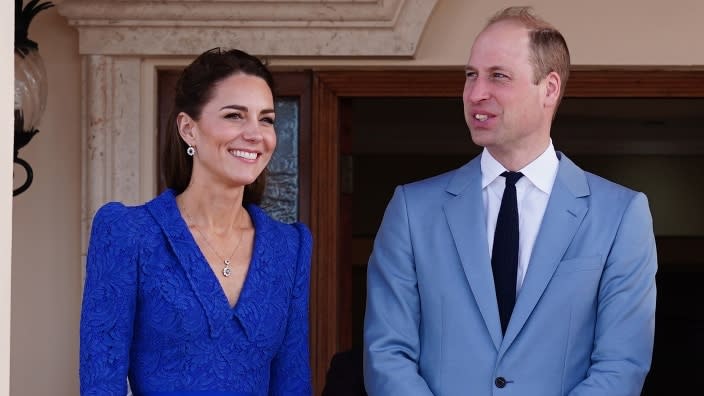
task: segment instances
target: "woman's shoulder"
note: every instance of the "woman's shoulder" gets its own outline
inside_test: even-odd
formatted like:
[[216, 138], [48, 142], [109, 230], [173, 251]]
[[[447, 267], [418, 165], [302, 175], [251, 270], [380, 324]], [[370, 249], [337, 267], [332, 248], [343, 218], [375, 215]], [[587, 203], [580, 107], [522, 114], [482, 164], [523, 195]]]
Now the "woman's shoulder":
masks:
[[175, 205], [175, 193], [169, 188], [146, 203], [134, 205], [127, 205], [122, 202], [116, 201], [108, 202], [99, 208], [94, 217], [93, 222], [113, 223], [114, 222], [125, 225], [137, 223], [142, 223], [145, 221], [151, 221], [150, 210], [153, 211], [158, 209], [164, 211]]
[[[313, 240], [311, 232], [306, 224], [299, 222], [288, 223], [274, 219], [261, 208], [250, 203], [247, 207], [255, 227], [255, 249], [254, 254], [260, 261], [269, 263], [265, 271], [275, 270], [275, 276], [280, 276], [289, 280], [290, 284], [300, 286], [299, 283], [306, 283], [310, 277], [310, 272]], [[267, 276], [268, 282], [272, 279]]]
[[92, 225], [93, 230], [104, 228], [108, 228], [116, 230], [131, 230], [135, 231], [139, 229], [141, 224], [148, 219], [144, 204], [130, 206], [118, 201], [114, 201], [106, 203], [100, 207], [93, 218]]
[[312, 237], [310, 230], [306, 224], [299, 222], [288, 223], [275, 219], [259, 206], [254, 204], [247, 204], [247, 208], [254, 224], [256, 230], [263, 233], [270, 234], [274, 237], [299, 240], [304, 243], [310, 244]]
[[95, 218], [114, 219], [125, 219], [142, 215], [145, 213], [145, 204], [133, 205], [127, 205], [122, 202], [116, 201], [108, 202], [101, 206], [96, 213]]

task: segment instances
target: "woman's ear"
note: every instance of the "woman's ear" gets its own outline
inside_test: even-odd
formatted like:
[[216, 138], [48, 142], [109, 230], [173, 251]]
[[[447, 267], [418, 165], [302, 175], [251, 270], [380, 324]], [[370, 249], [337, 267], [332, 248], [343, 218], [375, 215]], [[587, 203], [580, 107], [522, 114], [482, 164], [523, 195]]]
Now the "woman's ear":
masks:
[[186, 144], [193, 146], [195, 146], [196, 134], [196, 123], [189, 115], [184, 112], [180, 112], [176, 117], [176, 121], [179, 133], [179, 134]]

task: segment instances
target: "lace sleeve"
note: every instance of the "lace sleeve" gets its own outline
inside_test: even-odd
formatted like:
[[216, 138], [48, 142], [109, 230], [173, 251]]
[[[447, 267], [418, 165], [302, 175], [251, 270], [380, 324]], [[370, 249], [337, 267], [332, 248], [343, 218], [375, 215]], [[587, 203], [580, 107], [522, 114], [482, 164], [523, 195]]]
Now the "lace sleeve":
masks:
[[123, 396], [127, 394], [127, 376], [137, 289], [137, 241], [139, 237], [131, 226], [127, 216], [129, 208], [117, 203], [110, 203], [101, 208], [94, 218], [88, 250], [80, 327], [80, 366], [79, 371], [81, 395]]
[[309, 337], [308, 324], [309, 318], [308, 314], [310, 279], [310, 266], [312, 243], [310, 231], [303, 225], [297, 222], [296, 227], [300, 236], [300, 240], [298, 248], [297, 266], [291, 304], [289, 308], [288, 321], [284, 340], [272, 363], [272, 372], [269, 395], [274, 396], [282, 395], [291, 396], [308, 396], [312, 394], [311, 375], [309, 360]]

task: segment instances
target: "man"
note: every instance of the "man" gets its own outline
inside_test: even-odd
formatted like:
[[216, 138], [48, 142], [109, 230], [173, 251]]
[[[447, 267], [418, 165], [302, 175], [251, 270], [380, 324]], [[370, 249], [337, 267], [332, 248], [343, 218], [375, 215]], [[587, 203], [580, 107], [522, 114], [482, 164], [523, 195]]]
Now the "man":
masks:
[[526, 8], [512, 7], [497, 14], [474, 41], [466, 69], [466, 81], [463, 95], [465, 116], [473, 141], [484, 148], [482, 154], [462, 167], [448, 173], [397, 188], [387, 208], [369, 261], [364, 357], [365, 385], [370, 396], [459, 395], [519, 395], [523, 396], [582, 395], [639, 395], [651, 362], [654, 329], [656, 254], [651, 217], [645, 196], [581, 170], [563, 154], [554, 150], [549, 131], [569, 74], [569, 53], [562, 34]]

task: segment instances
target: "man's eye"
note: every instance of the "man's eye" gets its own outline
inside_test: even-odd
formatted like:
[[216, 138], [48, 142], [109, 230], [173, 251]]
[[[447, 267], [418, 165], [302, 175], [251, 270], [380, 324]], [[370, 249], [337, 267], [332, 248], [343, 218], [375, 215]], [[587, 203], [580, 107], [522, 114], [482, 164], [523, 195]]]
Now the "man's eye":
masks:
[[506, 79], [509, 77], [505, 75], [505, 74], [497, 72], [496, 72], [492, 74], [493, 78], [498, 79]]
[[476, 72], [472, 71], [467, 71], [466, 74], [466, 78], [469, 79], [475, 79], [477, 74]]

